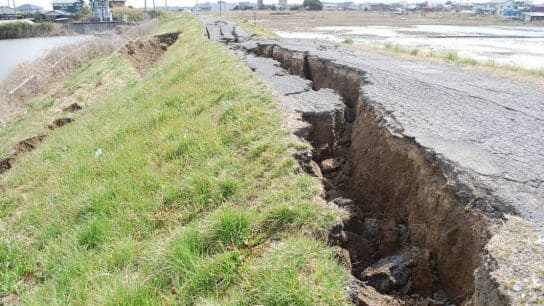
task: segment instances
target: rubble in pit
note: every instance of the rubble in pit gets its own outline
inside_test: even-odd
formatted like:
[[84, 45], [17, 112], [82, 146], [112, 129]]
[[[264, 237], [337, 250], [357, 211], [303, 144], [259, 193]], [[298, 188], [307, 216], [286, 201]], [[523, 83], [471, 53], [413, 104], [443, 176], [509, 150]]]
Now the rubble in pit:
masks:
[[205, 25], [206, 35], [210, 40], [223, 42], [227, 44], [233, 42], [241, 42], [245, 40], [249, 37], [245, 31], [238, 25], [230, 23], [220, 20], [206, 20]]
[[[331, 232], [330, 243], [347, 249], [353, 275], [363, 284], [373, 284], [384, 294], [395, 296], [398, 300], [410, 305], [441, 305], [473, 303], [478, 304], [489, 296], [507, 303], [507, 298], [491, 286], [486, 287], [487, 295], [475, 291], [475, 274], [482, 260], [481, 250], [490, 236], [488, 227], [495, 222], [487, 218], [494, 215], [483, 214], [462, 204], [475, 196], [465, 193], [464, 197], [458, 197], [462, 184], [451, 186], [445, 173], [452, 167], [432, 152], [424, 150], [413, 141], [392, 134], [373, 104], [366, 101], [363, 91], [365, 79], [364, 72], [297, 50], [288, 50], [274, 44], [249, 42], [235, 47], [234, 51], [245, 59], [248, 66], [274, 89], [279, 82], [273, 80], [287, 73], [302, 79], [295, 84], [311, 81], [311, 89], [300, 90], [292, 94], [295, 98], [305, 92], [332, 89], [338, 98], [329, 100], [329, 106], [341, 102], [343, 106], [329, 109], [326, 117], [316, 111], [313, 116], [322, 118], [312, 121], [305, 118], [310, 125], [304, 133], [296, 132], [314, 145], [312, 152], [300, 160], [303, 169], [323, 180], [325, 199], [347, 208], [350, 217], [340, 220]], [[399, 266], [387, 272], [392, 276], [386, 283], [379, 283], [369, 269], [381, 261], [403, 258]], [[289, 99], [291, 95], [283, 93], [278, 98], [282, 105], [302, 105]], [[276, 68], [261, 68], [267, 59]], [[396, 276], [397, 268], [404, 272]], [[296, 109], [304, 117], [304, 110]]]
[[[300, 119], [310, 124], [295, 134], [309, 141], [313, 148], [311, 152], [297, 152], [296, 157], [305, 171], [322, 179], [326, 190], [325, 198], [348, 212], [348, 216], [339, 221], [329, 236], [329, 243], [348, 252], [339, 251], [338, 256], [350, 268], [358, 287], [355, 302], [360, 305], [386, 305], [425, 304], [445, 305], [448, 300], [441, 288], [440, 280], [435, 272], [434, 262], [429, 250], [411, 246], [408, 227], [394, 218], [368, 215], [361, 207], [360, 203], [345, 197], [338, 185], [345, 179], [343, 169], [346, 163], [351, 139], [351, 128], [356, 117], [354, 111], [357, 98], [339, 94], [339, 91], [324, 87], [331, 82], [323, 79], [317, 83], [312, 79], [306, 79], [308, 66], [306, 55], [299, 53], [290, 58], [284, 53], [275, 52], [263, 47], [261, 51], [271, 57], [261, 57], [256, 54], [242, 52], [238, 53], [250, 68], [275, 91], [281, 104], [299, 113]], [[351, 82], [361, 81], [353, 74], [347, 74]]]

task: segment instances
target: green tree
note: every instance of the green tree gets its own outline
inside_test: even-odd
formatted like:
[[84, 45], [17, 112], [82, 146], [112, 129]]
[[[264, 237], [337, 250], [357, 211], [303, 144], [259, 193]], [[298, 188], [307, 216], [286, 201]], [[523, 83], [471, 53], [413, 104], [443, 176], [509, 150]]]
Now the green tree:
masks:
[[303, 7], [309, 10], [322, 10], [323, 5], [322, 4], [320, 0], [304, 0], [303, 5]]

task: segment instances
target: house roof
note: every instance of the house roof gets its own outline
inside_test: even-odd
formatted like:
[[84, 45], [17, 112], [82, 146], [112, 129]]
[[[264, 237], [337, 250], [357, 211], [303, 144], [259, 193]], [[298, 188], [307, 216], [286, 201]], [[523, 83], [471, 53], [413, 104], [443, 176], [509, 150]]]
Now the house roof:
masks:
[[78, 0], [53, 0], [52, 3], [53, 5], [58, 4], [72, 4], [76, 2], [81, 2]]
[[544, 17], [544, 12], [525, 12], [522, 14], [528, 15], [532, 17]]
[[16, 8], [19, 10], [42, 10], [43, 8], [39, 6], [32, 4], [23, 4], [19, 6]]
[[64, 11], [58, 10], [41, 10], [40, 13], [46, 16], [66, 16], [71, 16], [72, 14], [72, 13]]

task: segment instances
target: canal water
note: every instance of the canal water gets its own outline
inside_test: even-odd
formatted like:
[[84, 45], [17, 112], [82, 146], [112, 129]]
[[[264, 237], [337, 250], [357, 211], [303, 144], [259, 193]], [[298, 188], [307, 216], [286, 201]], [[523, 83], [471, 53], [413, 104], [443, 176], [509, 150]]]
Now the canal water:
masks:
[[4, 78], [9, 72], [20, 64], [27, 61], [34, 60], [47, 54], [47, 52], [54, 48], [69, 44], [81, 42], [91, 39], [93, 35], [73, 35], [71, 36], [62, 36], [44, 37], [24, 38], [18, 39], [0, 40], [0, 80]]

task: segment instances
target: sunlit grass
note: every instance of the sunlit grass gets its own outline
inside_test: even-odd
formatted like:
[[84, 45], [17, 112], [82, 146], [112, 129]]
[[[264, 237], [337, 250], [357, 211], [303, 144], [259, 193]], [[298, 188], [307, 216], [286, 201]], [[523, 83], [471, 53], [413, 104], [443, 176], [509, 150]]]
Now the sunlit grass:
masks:
[[[185, 14], [163, 23], [159, 32], [179, 30], [181, 35], [156, 66], [141, 79], [135, 78], [120, 54], [99, 59], [70, 76], [64, 83], [64, 91], [95, 83], [107, 71], [126, 81], [104, 94], [91, 96], [87, 107], [78, 113], [74, 123], [50, 133], [38, 149], [21, 157], [14, 168], [0, 176], [0, 298], [12, 298], [23, 304], [82, 304], [140, 305], [209, 303], [247, 305], [295, 304], [299, 305], [346, 304], [345, 289], [349, 273], [334, 260], [332, 252], [323, 242], [302, 234], [327, 230], [339, 213], [315, 200], [320, 191], [317, 179], [295, 172], [296, 162], [288, 153], [289, 143], [271, 96], [244, 65], [223, 46], [206, 40], [200, 24]], [[0, 139], [13, 142], [22, 135], [39, 130], [24, 127], [31, 122], [25, 118], [8, 129], [0, 131]], [[29, 106], [35, 112], [48, 112], [56, 103], [46, 99], [33, 101]], [[42, 128], [48, 116], [35, 118]]]

